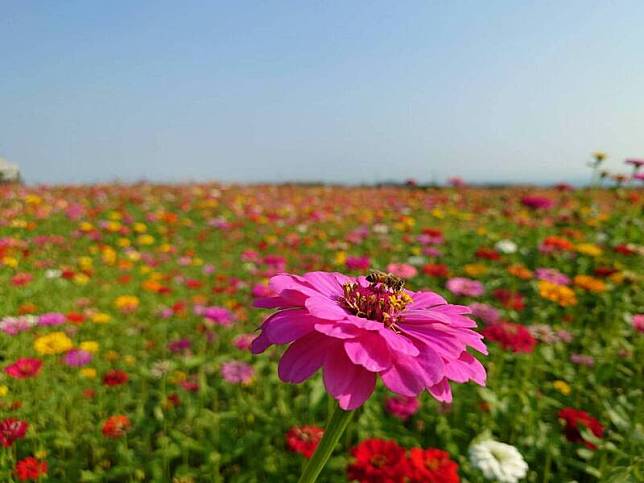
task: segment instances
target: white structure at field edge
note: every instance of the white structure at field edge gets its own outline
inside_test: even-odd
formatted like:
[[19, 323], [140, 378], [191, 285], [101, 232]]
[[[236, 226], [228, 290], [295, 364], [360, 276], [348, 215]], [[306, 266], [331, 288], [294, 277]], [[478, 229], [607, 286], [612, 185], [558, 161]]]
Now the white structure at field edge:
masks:
[[20, 169], [15, 165], [10, 163], [4, 159], [0, 157], [0, 183], [5, 182], [16, 182], [20, 180]]

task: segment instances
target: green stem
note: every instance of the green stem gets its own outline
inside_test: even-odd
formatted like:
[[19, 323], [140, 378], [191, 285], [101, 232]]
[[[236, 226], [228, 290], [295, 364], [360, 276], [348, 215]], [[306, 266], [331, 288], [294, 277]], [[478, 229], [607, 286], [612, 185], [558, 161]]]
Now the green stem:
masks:
[[298, 483], [314, 483], [331, 455], [338, 441], [348, 424], [353, 414], [353, 411], [345, 411], [339, 408], [339, 406], [335, 406], [331, 419], [317, 448], [311, 459], [308, 462], [300, 478]]

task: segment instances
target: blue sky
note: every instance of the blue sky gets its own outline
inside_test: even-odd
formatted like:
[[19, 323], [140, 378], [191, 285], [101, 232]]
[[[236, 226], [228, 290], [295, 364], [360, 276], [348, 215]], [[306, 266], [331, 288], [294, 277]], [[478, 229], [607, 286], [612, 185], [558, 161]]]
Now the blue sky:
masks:
[[312, 180], [363, 182], [410, 178], [439, 181], [456, 174], [470, 181], [575, 181], [587, 179], [584, 164], [593, 150], [608, 151], [610, 165], [619, 170], [625, 157], [644, 157], [644, 3], [640, 1], [330, 1], [239, 1], [233, 2], [119, 1], [101, 2], [0, 0], [0, 155], [20, 165], [30, 182], [89, 182], [112, 179], [261, 181]]

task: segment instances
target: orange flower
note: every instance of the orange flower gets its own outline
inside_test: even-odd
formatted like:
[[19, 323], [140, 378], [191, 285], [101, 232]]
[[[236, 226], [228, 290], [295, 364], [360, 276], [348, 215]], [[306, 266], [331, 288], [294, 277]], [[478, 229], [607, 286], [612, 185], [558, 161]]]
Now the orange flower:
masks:
[[596, 293], [603, 292], [607, 290], [606, 286], [604, 282], [598, 279], [591, 276], [585, 275], [578, 275], [574, 277], [574, 284], [579, 287], [588, 291]]
[[524, 266], [519, 264], [515, 264], [508, 267], [507, 271], [512, 275], [524, 280], [530, 280], [533, 276], [533, 272]]

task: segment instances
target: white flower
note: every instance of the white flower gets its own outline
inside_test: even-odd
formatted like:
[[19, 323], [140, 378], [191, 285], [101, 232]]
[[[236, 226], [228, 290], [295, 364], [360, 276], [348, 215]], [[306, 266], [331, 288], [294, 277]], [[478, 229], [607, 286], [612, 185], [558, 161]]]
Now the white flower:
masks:
[[491, 480], [493, 479], [503, 483], [514, 483], [518, 481], [527, 474], [528, 466], [522, 456], [516, 448], [510, 445], [491, 440], [486, 440], [471, 446], [469, 451], [469, 455], [472, 465], [481, 470], [485, 477]]
[[508, 239], [504, 239], [499, 241], [495, 244], [495, 248], [502, 253], [507, 254], [511, 254], [517, 252], [517, 247], [516, 243]]
[[389, 230], [388, 226], [384, 224], [377, 224], [373, 225], [372, 230], [374, 233], [381, 234], [387, 234]]
[[56, 279], [61, 277], [62, 275], [62, 271], [57, 269], [49, 269], [45, 271], [45, 277], [48, 279]]
[[427, 262], [427, 258], [423, 256], [410, 256], [407, 261], [408, 263], [412, 265], [419, 266], [424, 264]]

